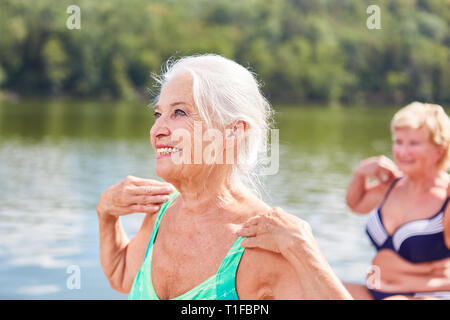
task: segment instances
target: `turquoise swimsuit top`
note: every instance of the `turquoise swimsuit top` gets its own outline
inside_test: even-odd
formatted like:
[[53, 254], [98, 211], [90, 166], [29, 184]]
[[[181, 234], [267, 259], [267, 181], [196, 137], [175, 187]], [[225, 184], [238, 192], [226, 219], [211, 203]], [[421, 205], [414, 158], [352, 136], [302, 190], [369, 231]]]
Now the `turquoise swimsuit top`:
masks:
[[[240, 243], [246, 237], [239, 237], [233, 245], [222, 262], [216, 274], [194, 288], [173, 299], [176, 300], [239, 300], [236, 290], [235, 283], [237, 269], [244, 250]], [[156, 220], [143, 263], [134, 281], [128, 298], [131, 300], [159, 300], [152, 283], [151, 267], [153, 247], [161, 219], [166, 209], [174, 200], [179, 192], [175, 192], [170, 195], [169, 200], [163, 204]]]

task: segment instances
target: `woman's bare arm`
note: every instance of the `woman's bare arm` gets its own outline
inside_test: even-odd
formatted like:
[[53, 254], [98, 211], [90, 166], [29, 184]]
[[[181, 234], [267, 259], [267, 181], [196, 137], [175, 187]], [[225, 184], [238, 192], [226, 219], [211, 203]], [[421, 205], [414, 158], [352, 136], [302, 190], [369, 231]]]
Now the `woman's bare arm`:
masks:
[[279, 278], [272, 286], [273, 299], [353, 299], [329, 265], [319, 248], [317, 243], [312, 234], [310, 226], [304, 221], [292, 215], [288, 214], [279, 208], [275, 208], [266, 213], [249, 219], [238, 232], [238, 235], [250, 237], [242, 241], [242, 246], [248, 248], [258, 248], [281, 254], [279, 262], [276, 268], [279, 272]]
[[[346, 300], [353, 299], [321, 253], [317, 249], [310, 247], [307, 249], [300, 239], [298, 242], [294, 243], [288, 248], [286, 248], [283, 255], [290, 264], [294, 268], [297, 281], [299, 281], [301, 290], [304, 293], [302, 298], [312, 300]], [[296, 279], [285, 279], [291, 284]], [[281, 291], [279, 294], [283, 294]]]
[[346, 202], [348, 206], [353, 212], [363, 214], [368, 213], [374, 209], [381, 201], [388, 188], [388, 185], [376, 182], [369, 183], [365, 176], [356, 172], [353, 176], [352, 180], [347, 190], [346, 198]]
[[380, 284], [380, 288], [374, 288], [382, 291], [393, 292], [414, 292], [437, 291], [446, 291], [450, 290], [450, 277], [448, 276], [450, 272], [450, 258], [436, 261], [419, 263], [412, 263], [404, 259], [394, 252], [390, 250], [380, 250], [377, 254], [372, 262], [373, 265], [378, 267], [379, 271], [377, 275], [379, 278], [377, 282]]
[[[443, 220], [444, 234], [444, 240], [447, 247], [450, 251], [450, 206], [447, 206], [447, 207], [445, 211]], [[447, 192], [447, 196], [450, 197], [450, 183]]]
[[[373, 210], [381, 201], [385, 193], [396, 177], [402, 175], [393, 162], [389, 159], [383, 156], [367, 158], [359, 164], [354, 174], [347, 190], [346, 199], [347, 204], [351, 210], [357, 213], [367, 213]], [[368, 180], [372, 178], [376, 180], [372, 182]]]
[[[120, 292], [126, 293], [130, 291], [134, 279], [143, 261], [146, 249], [153, 227], [156, 216], [154, 213], [158, 212], [162, 203], [168, 200], [168, 193], [174, 189], [170, 186], [157, 181], [150, 180], [133, 177], [127, 177], [125, 180], [107, 189], [101, 196], [97, 208], [99, 223], [100, 245], [100, 259], [103, 270], [109, 281], [112, 288]], [[137, 212], [147, 213], [147, 214], [139, 231], [133, 239], [129, 240], [124, 230], [119, 216], [121, 216]]]
[[119, 217], [109, 216], [102, 216], [99, 213], [100, 244], [100, 259], [103, 270], [110, 283], [111, 287], [117, 291], [124, 293], [128, 293], [131, 289], [132, 284], [137, 273], [144, 260], [145, 253], [151, 234], [155, 220], [156, 215], [147, 215], [144, 219], [142, 226], [136, 236], [129, 240], [123, 229], [122, 224]]

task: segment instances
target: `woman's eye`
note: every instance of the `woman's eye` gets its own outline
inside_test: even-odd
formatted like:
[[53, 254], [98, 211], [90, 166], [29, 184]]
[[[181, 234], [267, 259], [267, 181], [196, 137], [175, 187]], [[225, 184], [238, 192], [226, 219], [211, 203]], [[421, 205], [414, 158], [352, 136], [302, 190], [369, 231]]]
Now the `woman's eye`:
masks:
[[180, 109], [176, 109], [175, 112], [176, 115], [186, 116], [187, 115], [184, 111]]
[[154, 112], [154, 116], [156, 120], [157, 119], [162, 115], [158, 112]]

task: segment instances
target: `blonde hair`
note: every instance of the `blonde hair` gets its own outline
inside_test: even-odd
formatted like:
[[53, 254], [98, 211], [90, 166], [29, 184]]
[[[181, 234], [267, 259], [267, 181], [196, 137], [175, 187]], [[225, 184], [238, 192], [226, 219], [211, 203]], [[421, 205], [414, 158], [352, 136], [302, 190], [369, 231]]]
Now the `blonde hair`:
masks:
[[398, 111], [394, 116], [391, 122], [391, 130], [392, 134], [398, 129], [405, 128], [418, 129], [423, 127], [427, 129], [430, 134], [430, 142], [439, 147], [442, 147], [446, 149], [445, 153], [442, 157], [438, 164], [440, 169], [447, 170], [450, 166], [450, 122], [449, 118], [442, 107], [440, 105], [417, 102], [412, 102]]

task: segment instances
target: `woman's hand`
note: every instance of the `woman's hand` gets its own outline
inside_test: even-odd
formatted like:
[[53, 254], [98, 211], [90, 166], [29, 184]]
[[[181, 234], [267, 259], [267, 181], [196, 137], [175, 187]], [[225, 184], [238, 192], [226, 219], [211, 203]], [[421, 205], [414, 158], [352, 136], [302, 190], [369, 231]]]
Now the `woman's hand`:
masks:
[[283, 255], [297, 243], [306, 244], [310, 247], [319, 249], [317, 244], [312, 234], [312, 230], [308, 223], [293, 215], [287, 213], [280, 208], [273, 208], [264, 214], [250, 218], [247, 222], [242, 225], [241, 229], [237, 231], [238, 236], [245, 236], [249, 237], [241, 242], [241, 246], [248, 248], [259, 247], [259, 248], [283, 254]]
[[390, 183], [394, 179], [401, 176], [401, 172], [398, 168], [394, 162], [385, 156], [381, 155], [382, 156], [371, 157], [364, 160], [360, 163], [355, 173], [364, 177], [365, 178], [373, 178], [377, 179], [381, 183], [386, 184]]
[[[355, 171], [346, 193], [346, 202], [350, 209], [357, 213], [367, 213], [373, 210], [382, 200], [386, 193], [389, 187], [393, 182], [395, 178], [400, 177], [402, 174], [393, 161], [384, 156], [378, 156], [365, 159], [359, 165]], [[375, 182], [370, 181], [369, 178], [376, 178]]]
[[313, 236], [311, 228], [308, 223], [299, 218], [285, 212], [279, 208], [274, 208], [262, 215], [251, 218], [236, 232], [240, 236], [246, 236], [249, 238], [242, 240], [241, 245], [246, 248], [252, 248], [256, 247], [267, 250], [279, 253], [291, 264], [295, 271], [304, 295], [304, 299], [351, 299], [351, 296], [330, 266], [321, 252], [317, 243]]
[[158, 212], [162, 204], [169, 199], [169, 194], [175, 189], [170, 184], [153, 180], [140, 178], [132, 176], [127, 176], [123, 181], [108, 188], [100, 197], [97, 207], [98, 214], [102, 216], [108, 215], [115, 216], [120, 216], [138, 212], [152, 214]]

